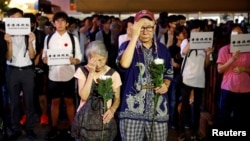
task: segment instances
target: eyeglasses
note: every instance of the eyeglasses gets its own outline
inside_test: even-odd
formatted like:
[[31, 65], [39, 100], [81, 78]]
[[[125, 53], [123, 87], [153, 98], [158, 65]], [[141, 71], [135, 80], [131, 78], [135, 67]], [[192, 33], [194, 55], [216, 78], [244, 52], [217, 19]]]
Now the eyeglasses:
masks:
[[152, 32], [154, 30], [154, 26], [148, 26], [146, 27], [141, 27], [140, 31], [143, 32], [145, 30], [149, 32]]

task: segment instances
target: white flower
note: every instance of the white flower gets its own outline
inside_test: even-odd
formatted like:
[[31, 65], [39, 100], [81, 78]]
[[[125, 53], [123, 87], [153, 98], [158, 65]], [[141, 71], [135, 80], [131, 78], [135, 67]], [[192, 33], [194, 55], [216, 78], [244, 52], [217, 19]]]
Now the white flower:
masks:
[[109, 75], [103, 75], [98, 78], [101, 80], [106, 80], [112, 77]]
[[164, 64], [164, 59], [156, 58], [155, 60], [154, 58], [154, 63], [158, 65], [160, 64]]

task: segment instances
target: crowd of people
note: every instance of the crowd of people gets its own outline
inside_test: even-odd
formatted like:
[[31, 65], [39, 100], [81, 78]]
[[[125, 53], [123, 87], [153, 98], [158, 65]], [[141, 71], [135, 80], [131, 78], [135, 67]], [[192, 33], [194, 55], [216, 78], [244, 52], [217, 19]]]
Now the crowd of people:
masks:
[[[0, 97], [0, 117], [5, 125], [2, 129], [5, 134], [5, 140], [16, 140], [22, 135], [23, 129], [29, 139], [34, 140], [36, 136], [34, 129], [36, 122], [35, 115], [39, 115], [39, 124], [51, 127], [46, 137], [49, 140], [56, 140], [60, 134], [61, 130], [58, 124], [60, 113], [65, 112], [68, 123], [66, 128], [67, 140], [86, 141], [92, 140], [115, 141], [163, 141], [168, 139], [168, 128], [176, 129], [179, 141], [191, 140], [195, 141], [202, 140], [199, 130], [200, 124], [200, 114], [206, 79], [205, 75], [207, 67], [213, 62], [217, 63], [218, 73], [222, 73], [221, 92], [218, 106], [218, 114], [215, 119], [214, 127], [223, 130], [233, 129], [246, 131], [249, 127], [248, 122], [250, 115], [248, 108], [250, 97], [250, 62], [250, 53], [237, 51], [230, 53], [230, 44], [231, 34], [244, 34], [248, 33], [246, 22], [236, 23], [232, 21], [219, 24], [215, 21], [210, 19], [202, 20], [196, 19], [188, 21], [184, 15], [170, 15], [166, 12], [161, 12], [157, 20], [151, 11], [145, 10], [138, 11], [135, 15], [122, 20], [116, 17], [96, 14], [81, 20], [68, 16], [66, 12], [61, 11], [54, 14], [51, 20], [41, 14], [24, 13], [20, 8], [10, 8], [7, 13], [8, 18], [19, 18], [23, 17], [30, 18], [31, 26], [31, 32], [27, 35], [11, 35], [5, 32], [4, 21], [1, 25], [0, 40], [0, 80], [1, 84]], [[213, 46], [209, 46], [205, 49], [192, 49], [189, 39], [192, 32], [205, 32], [210, 31], [214, 33]], [[70, 50], [68, 63], [53, 65], [49, 64], [49, 50]], [[161, 72], [161, 80], [157, 86], [152, 71], [152, 62], [162, 59], [165, 72]], [[100, 87], [103, 76], [111, 78], [112, 82]], [[103, 94], [105, 90], [109, 89], [107, 85], [111, 85], [110, 91]], [[12, 133], [6, 134], [7, 127]], [[191, 134], [184, 131], [188, 128]]]

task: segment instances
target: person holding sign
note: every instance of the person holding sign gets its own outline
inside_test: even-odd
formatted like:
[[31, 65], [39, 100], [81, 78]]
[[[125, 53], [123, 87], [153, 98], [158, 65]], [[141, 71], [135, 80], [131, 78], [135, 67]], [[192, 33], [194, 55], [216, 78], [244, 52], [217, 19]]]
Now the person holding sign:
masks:
[[[44, 46], [42, 58], [44, 63], [49, 65], [48, 95], [52, 98], [51, 105], [51, 112], [52, 128], [48, 135], [48, 139], [52, 139], [56, 138], [58, 134], [57, 123], [59, 115], [60, 98], [63, 98], [67, 109], [67, 114], [70, 126], [73, 121], [75, 113], [74, 99], [75, 95], [75, 80], [74, 76], [75, 70], [75, 65], [79, 64], [82, 57], [79, 44], [77, 37], [73, 36], [73, 42], [71, 36], [67, 31], [68, 21], [68, 15], [64, 12], [56, 12], [52, 20], [56, 30], [52, 35], [47, 35], [44, 42]], [[66, 57], [67, 57], [68, 64], [54, 64], [52, 65], [48, 64], [48, 59], [49, 57], [47, 53], [50, 49], [51, 52], [56, 54], [56, 56], [60, 55]], [[61, 50], [69, 50], [68, 53], [70, 55], [65, 54], [64, 55], [65, 51], [61, 52], [61, 54], [57, 54]], [[72, 130], [69, 126], [68, 131]], [[57, 53], [52, 51], [57, 50]], [[50, 36], [50, 40], [48, 39]], [[60, 59], [59, 57], [56, 59]]]
[[[35, 133], [33, 132], [34, 124], [34, 90], [34, 69], [32, 65], [32, 59], [36, 56], [35, 43], [35, 35], [31, 32], [27, 35], [22, 35], [22, 32], [19, 31], [18, 26], [13, 23], [12, 26], [17, 26], [16, 31], [14, 31], [18, 34], [13, 35], [6, 31], [7, 32], [4, 37], [7, 43], [7, 55], [6, 53], [7, 61], [6, 80], [7, 90], [10, 98], [11, 114], [11, 122], [13, 131], [11, 135], [11, 139], [16, 139], [22, 135], [22, 128], [20, 124], [19, 125], [21, 111], [20, 98], [20, 93], [22, 90], [24, 101], [25, 109], [25, 113], [27, 116], [27, 121], [25, 127], [27, 137], [32, 139], [36, 137]], [[17, 8], [12, 8], [8, 10], [7, 14], [9, 18], [23, 18], [23, 11]], [[6, 24], [7, 27], [10, 24]]]
[[[180, 114], [180, 131], [179, 140], [184, 140], [188, 138], [185, 134], [185, 129], [186, 119], [189, 119], [190, 113], [189, 114], [190, 110], [189, 111], [190, 105], [190, 96], [192, 89], [194, 92], [194, 100], [192, 108], [193, 113], [191, 127], [190, 126], [191, 134], [191, 140], [197, 140], [200, 138], [199, 133], [200, 113], [200, 109], [202, 98], [203, 91], [205, 87], [205, 72], [204, 68], [209, 65], [210, 59], [210, 55], [213, 51], [213, 48], [209, 47], [206, 48], [208, 49], [190, 49], [192, 48], [189, 41], [186, 39], [184, 39], [181, 45], [181, 55], [183, 56], [184, 60], [182, 65], [183, 67], [184, 65], [182, 74], [183, 78], [183, 84], [181, 92], [182, 98], [181, 102], [182, 104]], [[189, 29], [191, 33], [194, 32], [200, 32], [201, 22], [201, 21], [197, 19], [190, 22]]]
[[[249, 110], [250, 104], [250, 89], [249, 85], [250, 81], [250, 52], [243, 52], [235, 51], [231, 54], [230, 48], [230, 44], [220, 48], [217, 61], [218, 67], [218, 72], [223, 74], [223, 77], [221, 85], [221, 91], [219, 107], [217, 125], [219, 129], [227, 130], [232, 129], [240, 131], [245, 131], [250, 128], [249, 122], [250, 116]], [[242, 27], [237, 24], [232, 26], [231, 34], [242, 34], [243, 32]]]

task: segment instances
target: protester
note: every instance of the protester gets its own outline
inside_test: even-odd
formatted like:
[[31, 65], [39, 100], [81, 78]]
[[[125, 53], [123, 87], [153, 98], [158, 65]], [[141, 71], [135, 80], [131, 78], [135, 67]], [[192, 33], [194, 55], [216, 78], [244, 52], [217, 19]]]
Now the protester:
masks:
[[[156, 23], [153, 13], [147, 10], [142, 10], [135, 14], [135, 21], [133, 26], [131, 39], [121, 45], [117, 62], [120, 68], [122, 75], [124, 75], [123, 86], [120, 110], [119, 115], [119, 121], [121, 137], [123, 141], [142, 141], [145, 137], [149, 140], [160, 140], [162, 141], [167, 140], [168, 132], [168, 119], [167, 94], [168, 88], [170, 84], [170, 80], [166, 77], [169, 69], [171, 69], [170, 59], [170, 55], [168, 49], [154, 38]], [[164, 64], [167, 71], [164, 74], [164, 82], [158, 87], [154, 87], [152, 83], [152, 79], [149, 68], [154, 59], [157, 58], [164, 59]], [[159, 99], [156, 106], [153, 99], [156, 93], [160, 93]], [[153, 109], [155, 105], [156, 109]]]
[[[202, 96], [204, 92], [205, 84], [205, 68], [209, 65], [210, 61], [210, 55], [213, 51], [213, 47], [208, 47], [205, 49], [192, 49], [192, 48], [188, 39], [184, 39], [182, 42], [181, 47], [181, 54], [184, 58], [183, 64], [183, 74], [182, 72], [183, 79], [183, 83], [181, 91], [182, 95], [181, 96], [181, 100], [182, 106], [181, 104], [180, 119], [180, 127], [179, 140], [182, 141], [189, 138], [192, 140], [199, 140], [201, 137], [199, 132], [200, 122], [200, 108], [202, 100]], [[197, 19], [194, 20], [190, 22], [189, 28], [190, 32], [200, 32], [201, 25], [201, 21]], [[190, 135], [185, 133], [185, 124], [187, 124], [187, 118], [188, 120], [190, 115], [191, 117], [191, 124], [190, 128], [191, 136]], [[192, 89], [194, 92], [194, 99], [192, 109], [190, 112], [190, 96]], [[192, 114], [190, 113], [192, 110]], [[184, 64], [185, 61], [185, 66]]]
[[[248, 61], [250, 58], [250, 52], [242, 52], [238, 51], [232, 52], [230, 50], [231, 48], [229, 43], [219, 50], [217, 62], [218, 66], [218, 72], [223, 74], [221, 86], [221, 93], [219, 103], [218, 115], [217, 124], [217, 128], [224, 130], [229, 130], [231, 129], [241, 131], [247, 131], [249, 128], [249, 121], [250, 115], [249, 111], [250, 89], [249, 85], [250, 81], [250, 62]], [[243, 30], [241, 26], [237, 24], [232, 26], [231, 34], [244, 34]]]
[[[62, 97], [66, 106], [66, 110], [68, 118], [69, 124], [71, 126], [75, 113], [75, 107], [74, 103], [75, 93], [74, 94], [75, 88], [75, 81], [74, 76], [75, 70], [75, 66], [80, 63], [82, 56], [80, 49], [79, 42], [75, 36], [71, 35], [67, 32], [68, 20], [68, 15], [64, 12], [58, 12], [54, 14], [53, 21], [56, 30], [53, 34], [47, 35], [44, 42], [43, 55], [42, 54], [43, 61], [46, 65], [48, 62], [47, 50], [52, 49], [59, 49], [63, 50], [68, 49], [72, 50], [71, 54], [69, 58], [69, 64], [59, 65], [49, 65], [48, 84], [48, 96], [52, 99], [51, 104], [51, 112], [52, 128], [48, 135], [48, 139], [52, 139], [56, 138], [59, 132], [57, 126], [59, 114], [59, 110], [61, 99]], [[68, 127], [69, 134], [72, 127]]]
[[[25, 108], [24, 112], [27, 116], [27, 121], [25, 127], [27, 137], [33, 139], [37, 137], [33, 130], [34, 126], [34, 72], [34, 68], [32, 64], [32, 59], [36, 56], [35, 43], [35, 34], [31, 32], [27, 35], [11, 35], [6, 33], [4, 37], [7, 43], [7, 55], [6, 53], [7, 61], [6, 79], [7, 91], [10, 99], [11, 113], [11, 122], [13, 131], [11, 135], [11, 139], [16, 139], [22, 135], [22, 128], [19, 122], [21, 118], [21, 111], [22, 109], [20, 103], [20, 96], [21, 90], [23, 93], [23, 97]], [[9, 18], [23, 18], [23, 11], [17, 8], [12, 8], [8, 10], [7, 14]]]

